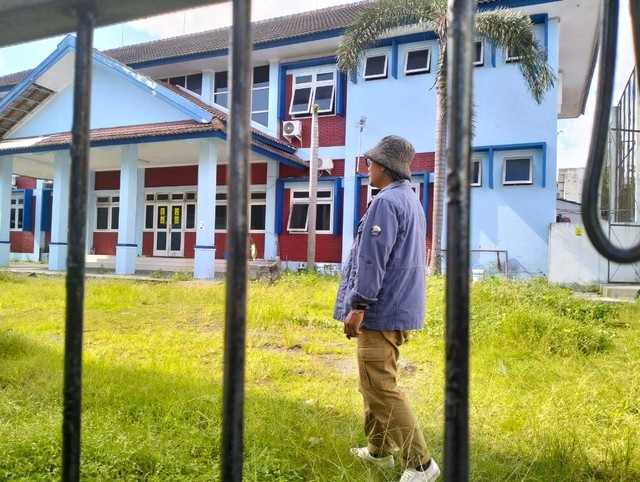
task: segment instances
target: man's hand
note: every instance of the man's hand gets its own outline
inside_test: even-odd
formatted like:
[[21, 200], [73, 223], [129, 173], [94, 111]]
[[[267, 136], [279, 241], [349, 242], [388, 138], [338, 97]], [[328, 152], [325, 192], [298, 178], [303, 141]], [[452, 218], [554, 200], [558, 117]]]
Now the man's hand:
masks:
[[363, 321], [364, 317], [364, 310], [357, 310], [355, 313], [352, 309], [348, 314], [344, 324], [344, 332], [348, 339], [352, 337], [357, 337], [361, 334], [360, 327]]

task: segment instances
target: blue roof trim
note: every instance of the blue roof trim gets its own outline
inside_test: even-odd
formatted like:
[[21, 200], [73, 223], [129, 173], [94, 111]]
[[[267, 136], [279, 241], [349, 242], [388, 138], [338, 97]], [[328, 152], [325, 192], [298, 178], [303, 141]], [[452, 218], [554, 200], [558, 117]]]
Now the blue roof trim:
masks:
[[269, 151], [263, 149], [257, 146], [252, 145], [251, 150], [256, 153], [260, 154], [266, 157], [277, 161], [283, 164], [296, 168], [300, 170], [308, 170], [308, 168], [299, 164], [284, 158], [276, 154]]
[[280, 64], [281, 68], [287, 70], [317, 66], [329, 64], [336, 64], [337, 60], [335, 56], [329, 56], [325, 57], [321, 57], [299, 61], [288, 62]]
[[278, 83], [278, 118], [280, 121], [285, 120], [286, 116], [286, 108], [285, 103], [283, 97], [286, 90], [286, 69], [281, 65], [279, 66]]
[[46, 72], [65, 55], [75, 48], [75, 36], [67, 35], [57, 46], [55, 51], [51, 54], [9, 91], [7, 95], [0, 100], [0, 113], [4, 112], [8, 106], [14, 102], [18, 98], [30, 87], [34, 84], [36, 80]]
[[276, 181], [276, 214], [274, 222], [274, 232], [277, 234], [283, 234], [284, 214], [284, 182], [278, 178]]
[[394, 79], [398, 79], [398, 64], [399, 58], [398, 60], [399, 51], [398, 53], [399, 42], [397, 39], [393, 39], [391, 45], [391, 75]]
[[295, 153], [298, 150], [294, 147], [287, 146], [268, 138], [264, 137], [258, 133], [252, 132], [252, 138], [257, 140], [263, 143], [279, 149], [291, 154]]

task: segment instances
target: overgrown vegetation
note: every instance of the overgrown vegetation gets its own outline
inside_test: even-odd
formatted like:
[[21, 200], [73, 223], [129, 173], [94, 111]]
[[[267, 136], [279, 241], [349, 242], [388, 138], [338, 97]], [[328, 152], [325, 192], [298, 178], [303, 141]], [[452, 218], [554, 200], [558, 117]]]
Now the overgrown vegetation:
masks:
[[[471, 415], [471, 479], [478, 481], [640, 481], [640, 303], [621, 306], [574, 299], [568, 290], [548, 286], [544, 281], [512, 282], [489, 280], [473, 284], [472, 306]], [[219, 481], [225, 284], [184, 283], [181, 276], [163, 283], [99, 279], [87, 281], [84, 352], [82, 480], [165, 481]], [[340, 324], [330, 320], [338, 279], [307, 274], [286, 274], [274, 283], [255, 281], [250, 284], [248, 316], [244, 480], [257, 481], [387, 481], [399, 479], [400, 469], [388, 472], [362, 464], [348, 456], [348, 448], [364, 442], [361, 426], [361, 400], [356, 388], [355, 343], [344, 338]], [[62, 371], [64, 332], [64, 278], [21, 278], [0, 270], [0, 480], [48, 481], [60, 479]], [[442, 462], [444, 365], [443, 278], [429, 279], [427, 327], [415, 334], [402, 353], [401, 382], [418, 414], [435, 458]]]

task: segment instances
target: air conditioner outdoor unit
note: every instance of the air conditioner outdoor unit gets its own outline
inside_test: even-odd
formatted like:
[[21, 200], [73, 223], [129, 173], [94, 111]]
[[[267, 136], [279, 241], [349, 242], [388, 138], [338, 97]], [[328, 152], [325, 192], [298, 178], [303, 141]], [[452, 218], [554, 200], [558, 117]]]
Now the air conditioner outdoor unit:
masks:
[[302, 130], [302, 125], [300, 120], [290, 120], [288, 121], [283, 121], [282, 130], [283, 136], [289, 140], [293, 137], [295, 137], [301, 140]]
[[320, 157], [322, 158], [318, 158], [318, 170], [331, 170], [333, 167], [333, 161], [331, 158], [327, 157]]

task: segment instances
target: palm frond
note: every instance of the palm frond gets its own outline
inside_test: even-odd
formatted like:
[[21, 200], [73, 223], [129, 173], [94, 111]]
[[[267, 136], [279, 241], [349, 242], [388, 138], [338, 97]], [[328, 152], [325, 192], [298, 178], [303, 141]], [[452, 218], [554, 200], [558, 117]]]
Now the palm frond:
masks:
[[387, 33], [404, 26], [419, 25], [424, 25], [426, 30], [436, 17], [444, 12], [446, 14], [447, 5], [446, 0], [378, 0], [370, 4], [346, 29], [337, 50], [338, 68], [345, 73], [351, 71], [357, 74], [359, 63], [365, 51], [375, 46], [376, 42]]
[[516, 11], [504, 9], [498, 9], [491, 11], [478, 13], [475, 20], [476, 24], [476, 34], [481, 39], [492, 43], [503, 50], [508, 50], [511, 56], [518, 57], [518, 67], [533, 98], [537, 103], [541, 103], [544, 97], [545, 92], [554, 86], [557, 78], [546, 60], [546, 52], [534, 34], [533, 26], [528, 16]]

